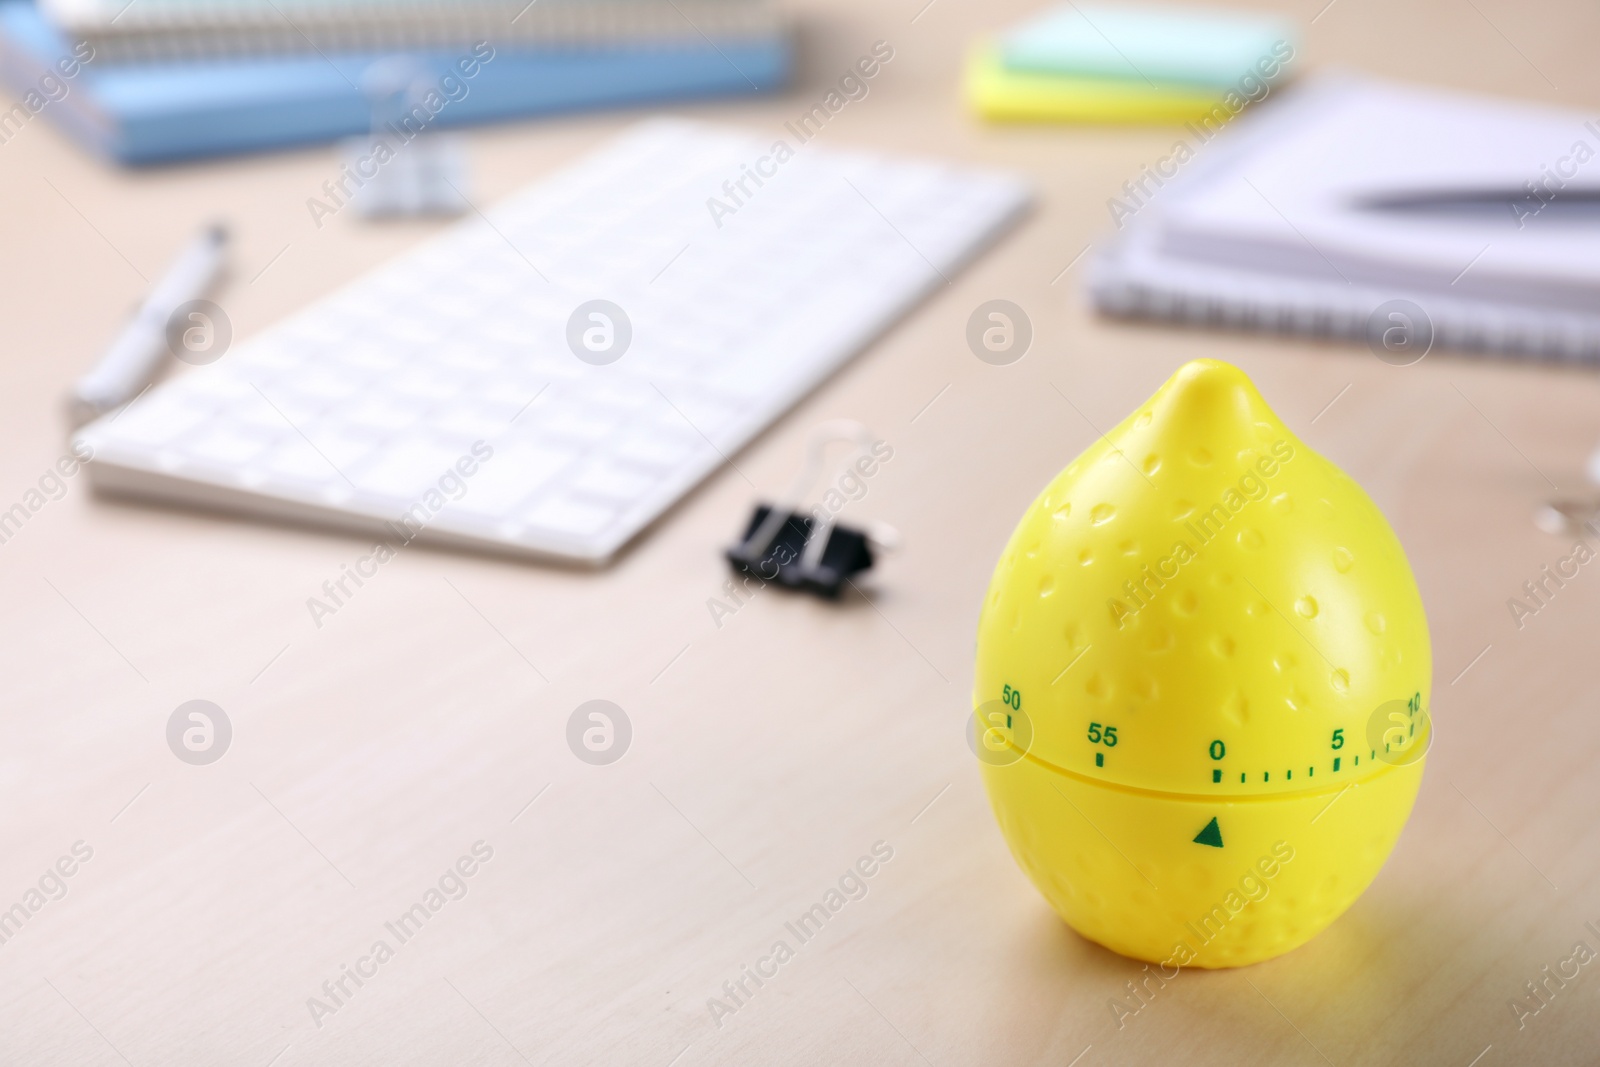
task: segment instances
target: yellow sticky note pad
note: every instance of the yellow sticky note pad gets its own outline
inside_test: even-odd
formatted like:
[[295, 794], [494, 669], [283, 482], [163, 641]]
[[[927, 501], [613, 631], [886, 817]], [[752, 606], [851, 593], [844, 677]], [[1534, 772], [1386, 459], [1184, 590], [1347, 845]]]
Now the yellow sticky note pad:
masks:
[[1224, 104], [1222, 94], [1212, 89], [1112, 78], [1068, 76], [1006, 69], [997, 47], [986, 43], [975, 50], [969, 59], [966, 75], [966, 94], [970, 105], [981, 117], [994, 122], [1057, 123], [1177, 124], [1233, 114]]

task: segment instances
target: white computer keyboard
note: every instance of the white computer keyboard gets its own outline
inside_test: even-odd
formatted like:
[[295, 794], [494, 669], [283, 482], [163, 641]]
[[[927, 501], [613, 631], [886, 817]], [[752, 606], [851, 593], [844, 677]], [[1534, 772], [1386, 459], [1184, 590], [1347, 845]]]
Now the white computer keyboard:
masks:
[[[590, 562], [602, 562], [929, 292], [1021, 212], [1029, 194], [1010, 176], [803, 145], [778, 164], [771, 139], [680, 120], [655, 120], [349, 285], [207, 365], [181, 375], [78, 433], [94, 454], [88, 470], [101, 490], [392, 533]], [[575, 310], [592, 300], [608, 300], [625, 313], [632, 338], [615, 360], [622, 323], [583, 317], [576, 351], [567, 338]], [[758, 164], [768, 177], [726, 190]], [[712, 212], [712, 197], [735, 210]]]

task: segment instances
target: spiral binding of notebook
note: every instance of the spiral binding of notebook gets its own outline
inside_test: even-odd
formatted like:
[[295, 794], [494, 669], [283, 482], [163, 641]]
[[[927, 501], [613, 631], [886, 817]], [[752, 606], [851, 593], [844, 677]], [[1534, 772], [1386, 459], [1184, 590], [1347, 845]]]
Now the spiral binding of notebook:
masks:
[[65, 34], [91, 44], [99, 61], [133, 62], [257, 55], [440, 48], [484, 40], [506, 47], [539, 47], [637, 41], [700, 43], [705, 39], [745, 39], [769, 36], [781, 29], [780, 16], [767, 0], [541, 0], [531, 4], [526, 0], [237, 0], [227, 3], [163, 0], [39, 0], [42, 13]]
[[1301, 283], [1252, 272], [1230, 271], [1211, 265], [1185, 265], [1124, 243], [1096, 259], [1089, 280], [1090, 295], [1099, 312], [1117, 318], [1164, 320], [1199, 326], [1370, 342], [1388, 324], [1385, 318], [1374, 322], [1373, 311], [1393, 299], [1409, 299], [1427, 311], [1433, 347], [1557, 361], [1600, 362], [1600, 315], [1556, 311], [1470, 299], [1455, 299], [1417, 290]]

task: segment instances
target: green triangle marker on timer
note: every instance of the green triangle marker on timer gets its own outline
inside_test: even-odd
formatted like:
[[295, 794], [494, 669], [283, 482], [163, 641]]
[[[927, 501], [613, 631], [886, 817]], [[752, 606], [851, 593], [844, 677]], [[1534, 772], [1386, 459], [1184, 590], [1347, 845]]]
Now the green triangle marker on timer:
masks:
[[1207, 825], [1193, 838], [1193, 842], [1219, 848], [1223, 848], [1223, 842], [1217, 818], [1213, 817]]

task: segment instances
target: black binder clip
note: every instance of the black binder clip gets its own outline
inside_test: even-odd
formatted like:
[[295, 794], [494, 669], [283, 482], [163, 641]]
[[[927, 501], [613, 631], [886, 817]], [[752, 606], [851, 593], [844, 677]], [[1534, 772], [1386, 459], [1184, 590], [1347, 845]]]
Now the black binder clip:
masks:
[[870, 433], [862, 424], [840, 419], [818, 427], [808, 445], [806, 462], [782, 503], [757, 505], [739, 542], [724, 551], [734, 570], [766, 583], [810, 592], [829, 599], [838, 599], [846, 582], [873, 565], [875, 548], [879, 553], [895, 548], [899, 537], [892, 528], [876, 523], [860, 531], [834, 522], [836, 509], [822, 502], [803, 512], [798, 503], [818, 478], [827, 446], [837, 441], [853, 441], [857, 446], [850, 454], [840, 480], [852, 477], [864, 486], [865, 469], [874, 469], [878, 461]]

